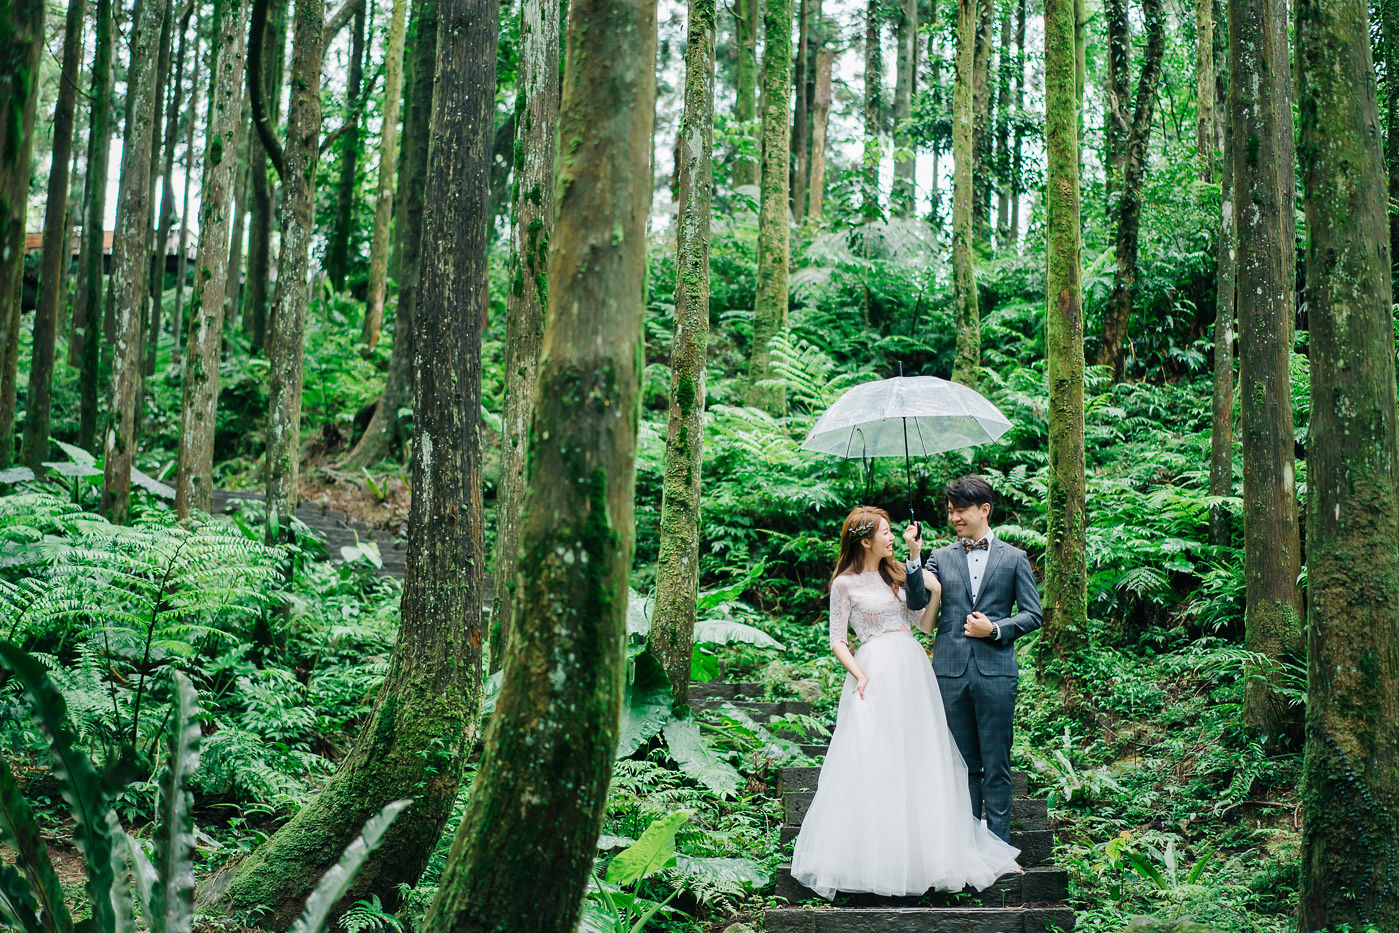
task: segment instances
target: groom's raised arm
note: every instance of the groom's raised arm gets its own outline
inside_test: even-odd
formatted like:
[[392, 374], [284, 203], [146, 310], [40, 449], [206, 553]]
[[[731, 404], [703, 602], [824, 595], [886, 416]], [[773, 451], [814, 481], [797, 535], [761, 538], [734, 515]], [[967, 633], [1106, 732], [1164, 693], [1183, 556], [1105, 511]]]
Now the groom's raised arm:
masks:
[[930, 600], [921, 572], [924, 568], [936, 576], [938, 575], [936, 552], [930, 552], [924, 564], [911, 560], [906, 562], [906, 578], [905, 582], [906, 596], [906, 605], [909, 610], [920, 610], [927, 606]]

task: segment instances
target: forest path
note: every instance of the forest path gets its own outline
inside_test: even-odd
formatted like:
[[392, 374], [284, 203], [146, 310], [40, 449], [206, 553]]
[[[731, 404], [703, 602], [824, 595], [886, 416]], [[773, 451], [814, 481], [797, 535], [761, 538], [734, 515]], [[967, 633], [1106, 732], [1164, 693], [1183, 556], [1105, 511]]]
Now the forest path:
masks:
[[[1051, 864], [1054, 841], [1045, 799], [1029, 795], [1026, 772], [1014, 771], [1011, 843], [1021, 849], [1020, 863], [1025, 873], [1006, 876], [982, 893], [970, 890], [954, 895], [940, 893], [901, 898], [841, 894], [830, 905], [791, 877], [788, 863], [779, 867], [775, 894], [793, 906], [766, 910], [763, 915], [765, 933], [860, 933], [865, 930], [886, 933], [1042, 933], [1074, 930], [1075, 911], [1065, 904], [1068, 892], [1067, 868]], [[761, 683], [692, 683], [691, 706], [698, 711], [730, 703], [758, 722], [767, 723], [790, 713], [810, 714], [811, 705], [797, 701], [762, 702], [756, 699], [764, 693]], [[783, 768], [778, 792], [783, 797], [785, 818], [780, 837], [784, 846], [793, 844], [815, 793], [820, 767], [791, 766]], [[816, 758], [823, 755], [826, 745], [805, 744], [802, 750]], [[814, 900], [823, 906], [801, 906]]]

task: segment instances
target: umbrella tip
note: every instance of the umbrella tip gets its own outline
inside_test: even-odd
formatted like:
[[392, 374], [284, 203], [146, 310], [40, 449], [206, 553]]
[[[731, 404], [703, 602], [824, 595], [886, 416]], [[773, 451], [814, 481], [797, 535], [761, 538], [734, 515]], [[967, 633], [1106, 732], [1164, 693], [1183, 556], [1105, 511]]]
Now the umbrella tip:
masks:
[[902, 378], [904, 374], [903, 371], [903, 364], [901, 359], [898, 364], [899, 370], [899, 377]]

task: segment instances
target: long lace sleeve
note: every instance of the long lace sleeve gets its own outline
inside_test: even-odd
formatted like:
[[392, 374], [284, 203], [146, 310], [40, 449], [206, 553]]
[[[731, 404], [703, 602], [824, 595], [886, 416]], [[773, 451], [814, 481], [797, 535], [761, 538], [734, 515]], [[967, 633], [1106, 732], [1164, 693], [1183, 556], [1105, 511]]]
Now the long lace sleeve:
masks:
[[851, 596], [846, 579], [838, 577], [832, 584], [830, 594], [829, 638], [832, 649], [839, 643], [848, 643], [848, 632], [851, 608]]

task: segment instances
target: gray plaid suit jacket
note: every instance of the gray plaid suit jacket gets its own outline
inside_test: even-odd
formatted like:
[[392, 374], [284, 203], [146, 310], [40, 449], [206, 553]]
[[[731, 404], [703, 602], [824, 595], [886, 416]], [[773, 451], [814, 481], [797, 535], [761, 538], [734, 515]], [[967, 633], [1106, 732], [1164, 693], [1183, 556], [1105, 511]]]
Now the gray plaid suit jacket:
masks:
[[[966, 553], [959, 542], [932, 551], [923, 566], [937, 576], [942, 585], [941, 606], [932, 662], [936, 675], [954, 677], [968, 673], [971, 662], [982, 676], [1017, 677], [1018, 673], [1013, 640], [1038, 628], [1043, 622], [1041, 603], [1026, 553], [997, 537], [992, 537], [985, 571], [976, 599], [972, 600]], [[906, 594], [908, 609], [920, 609], [927, 605], [930, 599], [917, 564], [909, 561]], [[980, 611], [1000, 627], [1000, 637], [970, 638], [964, 634], [965, 617], [973, 611]]]

